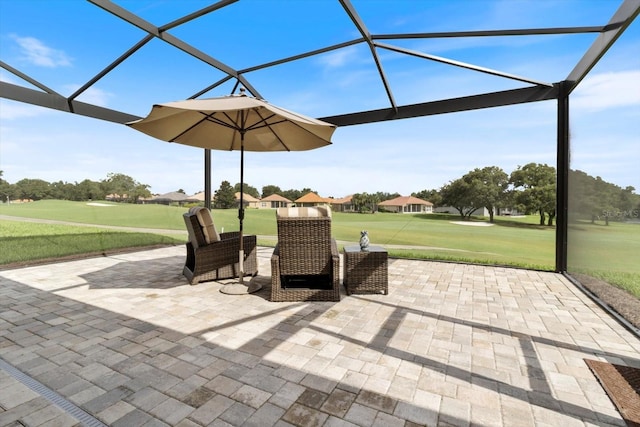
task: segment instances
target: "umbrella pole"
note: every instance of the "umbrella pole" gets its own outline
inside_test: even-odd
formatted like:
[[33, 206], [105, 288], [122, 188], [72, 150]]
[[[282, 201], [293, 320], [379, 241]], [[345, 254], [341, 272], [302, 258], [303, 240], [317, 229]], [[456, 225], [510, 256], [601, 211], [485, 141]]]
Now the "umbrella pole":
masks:
[[240, 239], [239, 246], [239, 283], [244, 285], [244, 255], [243, 232], [244, 207], [243, 204], [243, 191], [244, 147], [244, 131], [241, 135], [241, 148], [240, 152], [241, 156], [240, 165], [240, 202], [238, 214], [239, 222], [239, 235]]
[[206, 208], [210, 211], [211, 209], [211, 149], [204, 149], [204, 175], [205, 199], [204, 203]]
[[241, 134], [241, 147], [240, 151], [241, 155], [240, 176], [240, 204], [238, 212], [239, 224], [239, 236], [240, 240], [239, 245], [239, 279], [237, 283], [232, 283], [224, 285], [220, 290], [222, 293], [231, 294], [248, 294], [256, 292], [262, 288], [261, 284], [255, 282], [244, 285], [244, 246], [243, 231], [244, 209], [243, 193], [244, 179], [244, 131]]

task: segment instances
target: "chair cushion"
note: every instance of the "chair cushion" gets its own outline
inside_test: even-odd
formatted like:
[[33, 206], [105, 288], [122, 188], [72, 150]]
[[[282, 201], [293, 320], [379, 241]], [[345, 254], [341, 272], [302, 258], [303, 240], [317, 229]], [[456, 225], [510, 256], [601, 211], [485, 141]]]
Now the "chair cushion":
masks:
[[202, 228], [206, 243], [210, 243], [220, 241], [220, 237], [215, 227], [211, 214], [209, 210], [203, 207], [194, 207], [189, 210], [190, 215], [195, 213], [199, 223]]
[[331, 211], [329, 207], [323, 206], [319, 206], [315, 207], [300, 207], [278, 208], [276, 213], [277, 217], [282, 217], [280, 218], [289, 217], [331, 217]]

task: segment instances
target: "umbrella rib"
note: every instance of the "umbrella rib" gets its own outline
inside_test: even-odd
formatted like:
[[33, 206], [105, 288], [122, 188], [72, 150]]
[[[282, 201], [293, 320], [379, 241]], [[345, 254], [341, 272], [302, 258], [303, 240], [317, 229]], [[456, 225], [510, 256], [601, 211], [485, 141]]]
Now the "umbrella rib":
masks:
[[264, 118], [261, 117], [259, 113], [256, 114], [262, 119], [249, 126], [247, 126], [246, 130], [249, 131], [265, 127], [269, 127], [278, 124], [287, 122], [289, 120], [283, 119], [282, 119], [272, 122], [268, 122], [268, 120], [275, 116], [276, 116], [276, 114], [272, 114], [271, 116]]
[[[271, 126], [281, 123], [286, 122], [301, 129], [308, 134], [315, 135], [307, 129], [303, 127], [297, 122], [294, 120], [288, 120], [284, 119], [276, 122], [270, 123], [267, 122], [268, 119], [274, 116], [278, 116], [275, 113], [270, 116], [266, 118], [262, 118], [259, 112], [256, 109], [256, 113], [262, 120], [251, 126], [250, 130], [263, 127], [268, 127], [273, 134], [287, 151], [291, 151], [290, 149], [284, 142], [277, 133]], [[265, 123], [261, 126], [256, 126], [261, 123]]]
[[[204, 120], [223, 126], [238, 132], [243, 133], [242, 124], [238, 125], [237, 121], [232, 118], [226, 111], [221, 113], [228, 119], [228, 123], [214, 115], [219, 112], [214, 112], [210, 114], [207, 114], [203, 112], [201, 113], [205, 116]], [[235, 137], [231, 139], [231, 144], [228, 150], [233, 150], [233, 144]]]
[[194, 128], [202, 123], [208, 119], [208, 118], [205, 114], [205, 117], [198, 121], [181, 132], [177, 135], [168, 140], [170, 141], [168, 142], [176, 142], [176, 140], [186, 134]]
[[[212, 122], [228, 128], [238, 130], [242, 130], [234, 123], [228, 123], [216, 117], [215, 118], [213, 114], [209, 115], [206, 115], [205, 119], [204, 120]], [[225, 116], [227, 116], [231, 121], [232, 119], [228, 116], [225, 112]]]
[[[268, 120], [277, 115], [274, 113], [267, 117], [262, 117], [259, 110], [255, 110], [257, 116], [260, 117], [261, 120], [251, 126], [251, 129], [255, 129], [264, 127], [268, 127], [271, 132], [285, 149], [287, 151], [291, 151], [289, 147], [285, 144], [283, 140], [273, 128], [274, 127], [271, 126], [287, 121], [283, 119], [273, 123], [267, 123]], [[257, 125], [263, 123], [261, 126]]]

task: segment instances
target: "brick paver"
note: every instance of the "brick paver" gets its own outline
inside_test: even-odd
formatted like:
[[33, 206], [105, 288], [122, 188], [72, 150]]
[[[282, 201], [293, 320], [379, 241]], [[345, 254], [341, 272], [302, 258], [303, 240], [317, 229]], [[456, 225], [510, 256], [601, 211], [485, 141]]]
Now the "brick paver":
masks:
[[[172, 247], [12, 270], [0, 271], [0, 358], [109, 425], [174, 425], [185, 426], [232, 425], [296, 425], [301, 426], [528, 425], [625, 425], [621, 417], [582, 359], [588, 358], [640, 368], [640, 341], [558, 274], [506, 268], [409, 260], [389, 260], [389, 295], [342, 295], [341, 302], [269, 302], [270, 248], [259, 248], [260, 278], [268, 284], [256, 295], [235, 296], [219, 293], [221, 283], [211, 282], [190, 286], [181, 275], [185, 248]], [[0, 369], [0, 425], [75, 425], [79, 422]]]

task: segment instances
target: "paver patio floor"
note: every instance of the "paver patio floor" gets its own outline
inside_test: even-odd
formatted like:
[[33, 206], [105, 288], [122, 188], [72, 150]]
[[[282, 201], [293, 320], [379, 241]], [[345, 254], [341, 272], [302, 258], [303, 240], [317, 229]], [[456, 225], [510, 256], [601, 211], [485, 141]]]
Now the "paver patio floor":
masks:
[[[587, 358], [640, 368], [640, 341], [559, 274], [527, 270], [411, 260], [389, 260], [389, 295], [342, 295], [341, 302], [307, 302], [275, 303], [269, 301], [270, 248], [259, 248], [259, 280], [266, 280], [265, 287], [257, 294], [240, 296], [221, 294], [218, 281], [189, 286], [181, 274], [185, 248], [180, 246], [0, 271], [0, 360], [90, 416], [87, 425], [135, 426], [242, 426], [411, 426], [415, 425], [544, 426], [624, 425], [623, 420], [583, 359]], [[0, 426], [81, 426], [78, 415], [20, 381], [9, 369], [0, 369]]]

